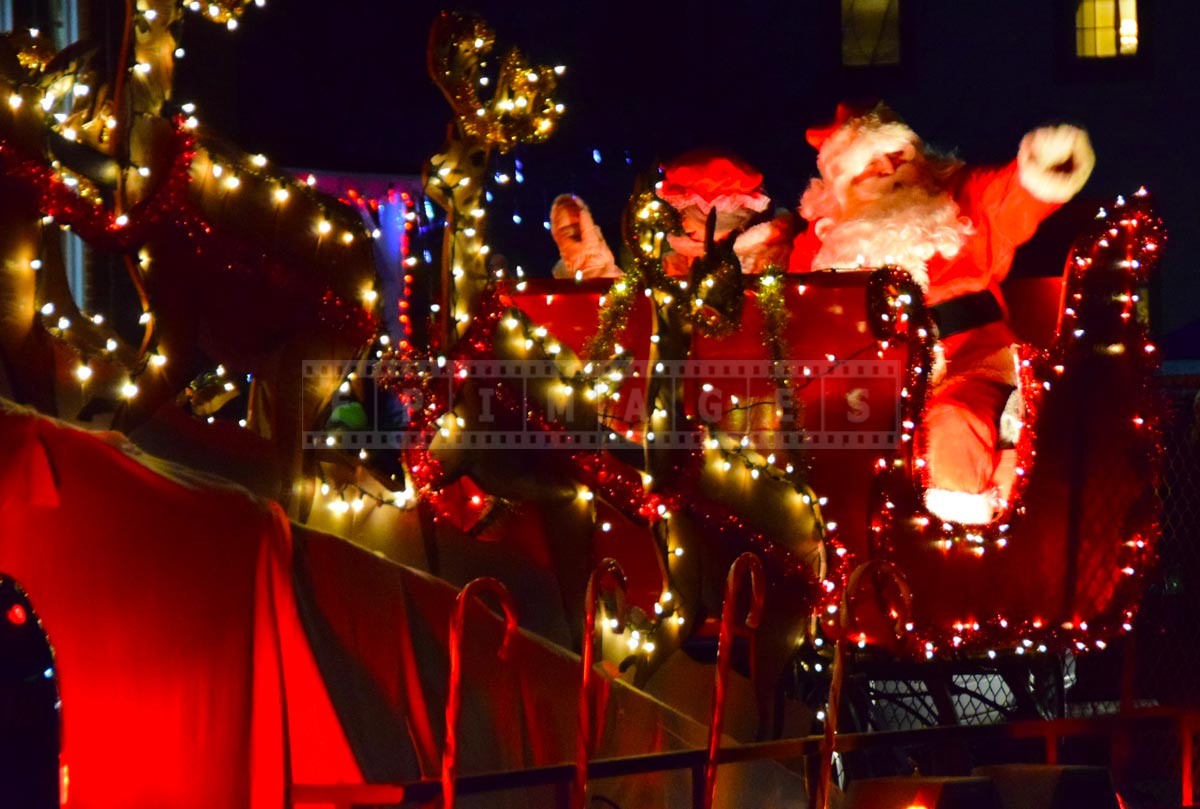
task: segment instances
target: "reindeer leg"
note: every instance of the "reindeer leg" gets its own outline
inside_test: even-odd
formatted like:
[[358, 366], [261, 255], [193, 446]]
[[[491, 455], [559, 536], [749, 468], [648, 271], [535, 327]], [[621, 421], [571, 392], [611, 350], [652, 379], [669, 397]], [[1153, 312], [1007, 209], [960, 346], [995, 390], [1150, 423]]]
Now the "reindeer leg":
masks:
[[[665, 588], [672, 593], [670, 602], [673, 612], [656, 635], [656, 648], [651, 658], [640, 658], [633, 679], [634, 686], [644, 689], [659, 665], [684, 646], [709, 613], [706, 604], [715, 604], [712, 611], [719, 614], [721, 594], [717, 592], [711, 599], [706, 601], [702, 576], [706, 570], [724, 570], [718, 565], [708, 565], [700, 553], [696, 526], [686, 514], [676, 513], [670, 520], [659, 523], [655, 529], [655, 539], [660, 549]], [[708, 585], [719, 589], [723, 582], [719, 573], [717, 581]], [[678, 556], [673, 551], [678, 548], [683, 550], [683, 554]], [[677, 622], [677, 617], [682, 617], [683, 624]]]
[[543, 518], [546, 525], [550, 556], [559, 588], [566, 622], [570, 631], [573, 648], [581, 648], [585, 602], [586, 584], [591, 571], [591, 559], [593, 522], [589, 509], [582, 508], [578, 499], [556, 501], [546, 504], [543, 509]]

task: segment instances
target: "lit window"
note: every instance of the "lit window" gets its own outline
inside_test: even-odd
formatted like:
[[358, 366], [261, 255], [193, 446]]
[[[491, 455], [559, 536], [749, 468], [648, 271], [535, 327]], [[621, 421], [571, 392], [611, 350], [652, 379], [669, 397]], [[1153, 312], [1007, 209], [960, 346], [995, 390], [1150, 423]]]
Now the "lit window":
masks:
[[1104, 58], [1137, 55], [1139, 39], [1137, 0], [1079, 0], [1076, 11], [1075, 23], [1076, 41], [1076, 55], [1085, 58]]
[[900, 63], [900, 39], [899, 10], [900, 0], [842, 0], [841, 7], [842, 41], [842, 64], [848, 66], [893, 65]]

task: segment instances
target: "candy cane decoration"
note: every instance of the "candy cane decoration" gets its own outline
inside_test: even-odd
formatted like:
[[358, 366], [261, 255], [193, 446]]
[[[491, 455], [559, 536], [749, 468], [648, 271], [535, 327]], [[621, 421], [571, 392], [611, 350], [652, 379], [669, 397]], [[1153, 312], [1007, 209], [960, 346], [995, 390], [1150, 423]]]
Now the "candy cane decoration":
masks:
[[472, 598], [489, 593], [498, 601], [505, 614], [505, 634], [497, 655], [502, 660], [507, 660], [513, 640], [518, 632], [516, 612], [509, 592], [496, 578], [482, 577], [473, 580], [463, 587], [457, 598], [455, 609], [450, 628], [449, 644], [450, 666], [447, 704], [445, 714], [446, 740], [443, 752], [441, 777], [444, 809], [453, 809], [455, 794], [455, 780], [457, 769], [457, 726], [461, 702], [462, 652], [466, 606]]
[[616, 595], [616, 618], [619, 627], [625, 620], [626, 604], [625, 597], [627, 584], [625, 575], [619, 563], [611, 558], [605, 558], [591, 574], [586, 591], [586, 614], [584, 628], [582, 655], [582, 682], [579, 700], [579, 716], [575, 779], [572, 788], [570, 804], [571, 809], [584, 809], [586, 798], [587, 772], [592, 720], [591, 682], [593, 671], [593, 653], [595, 641], [595, 623], [599, 589], [607, 582]]
[[711, 809], [714, 802], [721, 730], [725, 704], [728, 674], [732, 649], [734, 613], [743, 570], [748, 571], [751, 587], [751, 605], [745, 621], [747, 627], [753, 629], [758, 627], [765, 594], [765, 577], [761, 562], [755, 554], [746, 551], [736, 559], [730, 569], [727, 577], [718, 646], [717, 666], [706, 776], [704, 808]]

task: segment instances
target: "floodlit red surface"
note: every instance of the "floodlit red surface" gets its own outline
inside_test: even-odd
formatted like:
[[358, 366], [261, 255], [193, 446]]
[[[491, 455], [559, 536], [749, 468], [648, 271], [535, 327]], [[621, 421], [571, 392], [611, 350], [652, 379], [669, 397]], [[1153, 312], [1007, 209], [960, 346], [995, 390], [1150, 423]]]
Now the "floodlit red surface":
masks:
[[63, 707], [63, 761], [70, 769], [70, 807], [280, 807], [288, 774], [311, 781], [357, 779], [359, 774], [319, 677], [296, 613], [291, 587], [291, 532], [282, 512], [237, 490], [176, 471], [168, 478], [93, 436], [27, 414], [0, 411], [0, 568], [22, 584], [36, 608], [55, 650]]

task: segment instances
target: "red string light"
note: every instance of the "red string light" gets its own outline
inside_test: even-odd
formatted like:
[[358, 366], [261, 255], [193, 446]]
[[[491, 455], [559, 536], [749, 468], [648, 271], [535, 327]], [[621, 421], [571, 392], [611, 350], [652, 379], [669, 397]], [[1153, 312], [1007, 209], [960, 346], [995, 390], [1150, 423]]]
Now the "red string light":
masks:
[[[899, 269], [878, 270], [869, 287], [868, 309], [882, 350], [898, 346], [907, 349], [907, 383], [901, 404], [904, 438], [897, 458], [878, 460], [876, 504], [869, 523], [872, 558], [900, 559], [917, 543], [986, 564], [989, 554], [1004, 552], [1026, 524], [1026, 500], [1040, 445], [1036, 425], [1055, 384], [1074, 364], [1099, 353], [1128, 356], [1139, 385], [1131, 393], [1145, 466], [1157, 475], [1161, 453], [1162, 400], [1152, 385], [1158, 357], [1135, 313], [1139, 287], [1155, 266], [1166, 236], [1161, 222], [1152, 212], [1148, 195], [1141, 189], [1130, 203], [1119, 197], [1111, 214], [1102, 208], [1093, 227], [1078, 240], [1068, 260], [1064, 288], [1064, 307], [1055, 342], [1048, 350], [1022, 345], [1018, 355], [1019, 383], [1024, 409], [1023, 426], [1016, 445], [1016, 477], [1004, 513], [987, 526], [964, 526], [945, 522], [924, 509], [922, 494], [927, 481], [926, 467], [912, 438], [923, 412], [934, 336], [921, 292]], [[1117, 585], [1104, 613], [1053, 624], [1037, 616], [994, 615], [985, 619], [963, 618], [942, 626], [914, 626], [906, 640], [910, 653], [926, 656], [984, 652], [993, 657], [999, 647], [1018, 653], [1104, 648], [1109, 638], [1129, 629], [1149, 571], [1154, 565], [1160, 527], [1156, 511], [1138, 511], [1116, 556]]]

